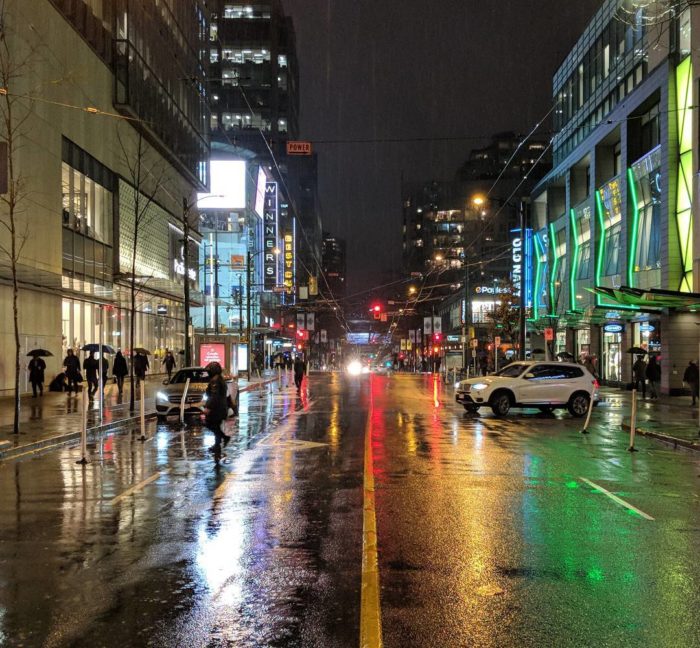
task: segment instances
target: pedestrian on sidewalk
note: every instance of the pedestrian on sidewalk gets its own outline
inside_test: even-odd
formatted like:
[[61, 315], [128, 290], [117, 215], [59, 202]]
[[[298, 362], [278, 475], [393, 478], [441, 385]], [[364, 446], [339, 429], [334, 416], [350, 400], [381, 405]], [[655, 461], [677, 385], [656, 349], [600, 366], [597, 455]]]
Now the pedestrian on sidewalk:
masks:
[[174, 356], [171, 351], [167, 350], [163, 360], [162, 364], [166, 369], [168, 376], [168, 380], [170, 381], [172, 374], [173, 369], [176, 367], [176, 361]]
[[90, 351], [88, 356], [83, 363], [83, 369], [85, 373], [85, 377], [88, 384], [88, 397], [92, 399], [99, 387], [98, 370], [99, 372], [99, 364], [97, 360], [94, 356], [94, 352]]
[[595, 379], [598, 379], [598, 375], [596, 365], [596, 355], [587, 355], [584, 360], [583, 363], [584, 368], [588, 370]]
[[209, 449], [214, 453], [215, 462], [218, 464], [222, 455], [222, 441], [224, 448], [227, 444], [229, 439], [223, 432], [221, 428], [222, 422], [227, 418], [228, 410], [227, 398], [228, 392], [227, 386], [222, 374], [222, 366], [217, 362], [213, 362], [206, 366], [206, 369], [210, 379], [206, 391], [207, 399], [205, 413], [205, 425], [214, 433], [215, 441], [213, 447]]
[[45, 361], [40, 357], [34, 356], [28, 365], [29, 375], [29, 380], [32, 386], [33, 396], [36, 399], [38, 390], [39, 396], [43, 396], [43, 392], [44, 374], [46, 367]]
[[698, 396], [698, 387], [700, 379], [700, 373], [697, 365], [693, 360], [689, 360], [689, 364], [684, 373], [683, 380], [690, 388], [692, 400], [691, 407], [695, 406]]
[[138, 354], [134, 357], [133, 362], [134, 371], [136, 378], [136, 387], [139, 388], [141, 380], [145, 381], [146, 377], [146, 373], [149, 368], [149, 363], [148, 359], [146, 355], [139, 352], [136, 353]]
[[81, 379], [80, 374], [80, 364], [79, 360], [75, 355], [72, 349], [68, 348], [66, 357], [63, 362], [63, 366], [65, 370], [65, 374], [67, 381], [67, 392], [69, 396], [74, 389], [77, 396], [78, 390], [78, 383]]
[[306, 372], [306, 368], [305, 363], [301, 356], [302, 355], [297, 355], [294, 361], [294, 381], [298, 392], [300, 392], [303, 381], [304, 376]]
[[652, 355], [649, 359], [646, 371], [646, 376], [649, 381], [650, 393], [650, 399], [658, 399], [660, 391], [661, 369], [660, 365], [657, 360], [656, 356]]
[[639, 392], [641, 384], [642, 399], [646, 399], [646, 373], [647, 365], [642, 355], [638, 355], [636, 361], [633, 366], [633, 388]]
[[126, 359], [120, 349], [116, 354], [113, 365], [113, 374], [116, 379], [118, 388], [118, 392], [120, 396], [123, 394], [124, 379], [128, 373], [128, 368]]

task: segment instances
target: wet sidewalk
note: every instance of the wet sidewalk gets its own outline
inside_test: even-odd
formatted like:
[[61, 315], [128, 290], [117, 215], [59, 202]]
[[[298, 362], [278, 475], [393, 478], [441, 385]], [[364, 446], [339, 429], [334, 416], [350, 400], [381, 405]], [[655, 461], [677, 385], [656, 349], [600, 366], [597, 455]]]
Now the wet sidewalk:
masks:
[[[80, 437], [80, 430], [82, 394], [70, 396], [64, 393], [45, 392], [43, 397], [22, 396], [21, 400], [20, 433], [14, 434], [12, 424], [14, 411], [12, 397], [0, 397], [0, 460], [18, 456], [73, 441]], [[140, 400], [136, 400], [133, 414], [129, 408], [129, 384], [125, 383], [123, 397], [119, 396], [116, 385], [110, 384], [106, 386], [104, 411], [101, 419], [98, 399], [90, 402], [87, 427], [89, 437], [97, 432], [122, 427], [139, 420]], [[155, 416], [155, 393], [163, 383], [163, 374], [147, 378], [145, 390], [145, 410], [147, 418]], [[263, 386], [277, 380], [277, 373], [267, 372], [261, 376], [255, 376], [250, 380], [239, 378], [239, 391], [249, 391]]]
[[[700, 450], [700, 436], [699, 411], [697, 407], [691, 407], [691, 396], [661, 396], [657, 399], [649, 399], [648, 392], [645, 400], [638, 393], [636, 423], [637, 433], [656, 438], [672, 444]], [[601, 403], [596, 409], [600, 412], [604, 411], [620, 416], [620, 423], [624, 430], [629, 431], [632, 400], [632, 392], [616, 388], [604, 388], [600, 390]]]

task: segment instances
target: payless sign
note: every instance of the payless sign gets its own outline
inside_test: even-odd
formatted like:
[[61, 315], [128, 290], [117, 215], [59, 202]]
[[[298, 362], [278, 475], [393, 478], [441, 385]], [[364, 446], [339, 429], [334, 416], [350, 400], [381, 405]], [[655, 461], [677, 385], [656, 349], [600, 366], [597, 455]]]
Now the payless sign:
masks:
[[263, 278], [264, 291], [268, 292], [272, 292], [277, 284], [277, 257], [274, 251], [277, 246], [278, 224], [278, 186], [276, 182], [267, 182], [265, 188], [263, 222], [264, 231], [263, 240], [263, 266], [264, 280]]

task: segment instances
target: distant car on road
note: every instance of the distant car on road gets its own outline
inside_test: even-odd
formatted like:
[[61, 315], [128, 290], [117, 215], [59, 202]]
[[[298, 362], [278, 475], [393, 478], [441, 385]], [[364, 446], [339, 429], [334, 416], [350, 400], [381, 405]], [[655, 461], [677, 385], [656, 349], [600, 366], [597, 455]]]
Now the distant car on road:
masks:
[[[164, 418], [171, 414], [177, 414], [180, 410], [180, 404], [188, 377], [191, 381], [186, 396], [185, 413], [202, 413], [206, 406], [206, 389], [210, 379], [205, 367], [187, 367], [177, 371], [170, 380], [165, 380], [162, 387], [156, 394], [156, 411], [159, 418]], [[224, 372], [223, 377], [227, 384], [229, 394], [234, 405], [234, 414], [238, 413], [239, 395], [237, 379], [228, 372]]]
[[596, 403], [598, 396], [598, 381], [582, 366], [574, 363], [533, 361], [513, 362], [495, 374], [461, 381], [456, 385], [456, 399], [467, 411], [477, 412], [480, 407], [488, 405], [496, 416], [506, 416], [512, 407], [534, 407], [548, 413], [556, 409], [567, 408], [573, 417], [583, 417], [587, 412], [592, 397]]

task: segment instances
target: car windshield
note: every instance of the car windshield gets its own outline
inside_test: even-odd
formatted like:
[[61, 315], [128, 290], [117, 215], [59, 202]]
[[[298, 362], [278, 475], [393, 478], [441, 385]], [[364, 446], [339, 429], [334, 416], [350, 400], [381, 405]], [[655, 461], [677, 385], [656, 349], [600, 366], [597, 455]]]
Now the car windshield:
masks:
[[170, 384], [184, 384], [189, 377], [191, 383], [208, 383], [210, 379], [206, 370], [202, 368], [198, 369], [189, 369], [179, 370], [174, 376]]
[[518, 363], [513, 363], [505, 367], [497, 372], [496, 375], [504, 377], [512, 378], [520, 376], [527, 367], [529, 365]]

